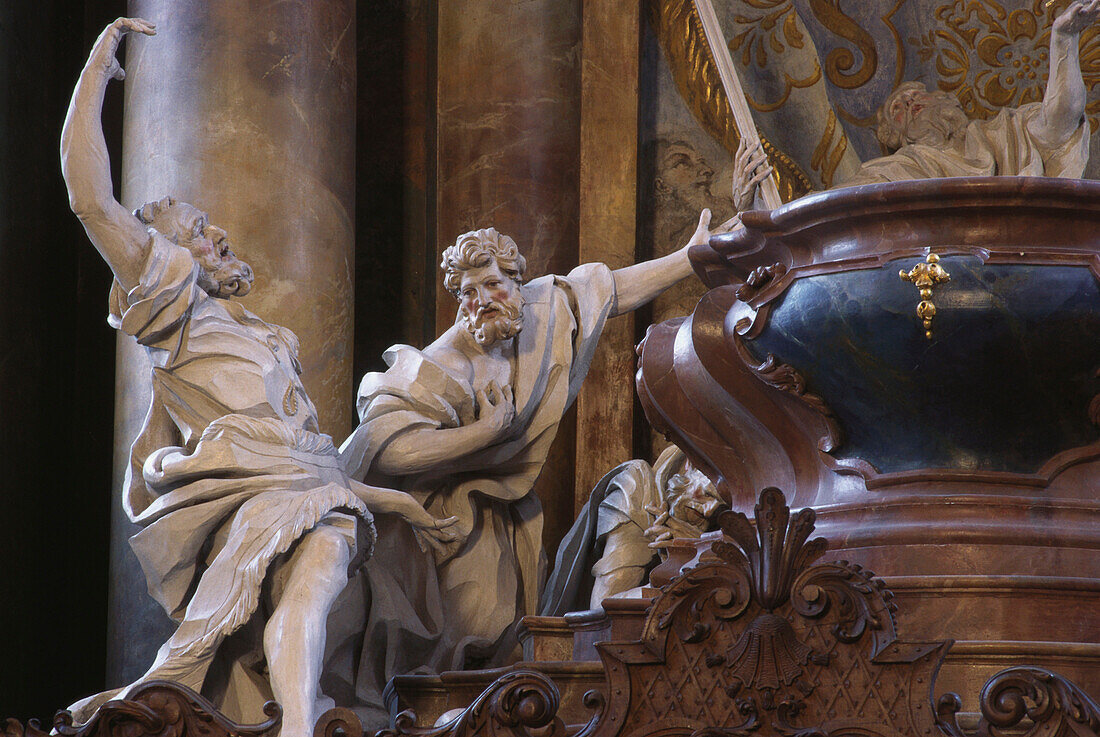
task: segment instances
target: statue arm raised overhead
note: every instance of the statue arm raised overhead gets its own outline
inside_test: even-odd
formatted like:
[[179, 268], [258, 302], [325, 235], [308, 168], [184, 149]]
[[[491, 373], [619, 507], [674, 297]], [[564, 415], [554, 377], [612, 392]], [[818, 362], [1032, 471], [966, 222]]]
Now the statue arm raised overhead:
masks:
[[71, 207], [82, 223], [91, 241], [106, 261], [123, 287], [128, 290], [137, 285], [142, 271], [149, 236], [141, 222], [114, 199], [108, 154], [101, 123], [102, 108], [105, 89], [111, 78], [123, 79], [125, 75], [115, 56], [122, 35], [131, 31], [155, 36], [155, 25], [140, 19], [119, 18], [104, 30], [97, 40], [79, 79], [69, 106], [61, 137], [61, 164]]
[[1100, 17], [1100, 0], [1077, 0], [1055, 19], [1052, 28], [1050, 50], [1050, 74], [1040, 113], [1031, 123], [1032, 133], [1041, 139], [1058, 146], [1068, 140], [1083, 122], [1086, 102], [1086, 91], [1081, 72], [1079, 57], [1079, 40], [1081, 32]]

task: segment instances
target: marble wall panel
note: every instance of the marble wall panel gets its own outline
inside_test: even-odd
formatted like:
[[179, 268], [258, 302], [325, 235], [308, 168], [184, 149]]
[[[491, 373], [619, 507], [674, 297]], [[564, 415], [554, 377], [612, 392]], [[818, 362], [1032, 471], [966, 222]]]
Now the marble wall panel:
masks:
[[[589, 0], [584, 3], [579, 211], [579, 261], [599, 261], [617, 269], [635, 262], [637, 206], [638, 95], [640, 7], [637, 3], [618, 4]], [[609, 320], [578, 401], [577, 451], [574, 514], [586, 503], [592, 488], [611, 468], [638, 455], [634, 445], [634, 373], [635, 316], [630, 314]]]

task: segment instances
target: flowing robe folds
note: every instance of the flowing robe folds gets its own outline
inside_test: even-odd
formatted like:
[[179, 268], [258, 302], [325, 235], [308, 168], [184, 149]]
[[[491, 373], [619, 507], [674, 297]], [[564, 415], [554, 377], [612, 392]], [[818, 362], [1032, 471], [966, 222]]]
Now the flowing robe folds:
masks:
[[[374, 557], [364, 567], [367, 576], [361, 596], [370, 602], [359, 669], [354, 676], [357, 702], [369, 709], [380, 709], [380, 690], [390, 676], [415, 670], [432, 672], [505, 662], [516, 653], [514, 625], [526, 613], [535, 613], [546, 564], [541, 541], [543, 522], [541, 505], [532, 488], [544, 464], [562, 416], [577, 396], [615, 296], [613, 275], [605, 265], [591, 264], [576, 268], [567, 277], [545, 276], [524, 285], [524, 324], [516, 339], [516, 360], [512, 384], [517, 414], [498, 441], [431, 471], [399, 477], [386, 476], [373, 466], [380, 451], [402, 433], [421, 428], [451, 428], [470, 424], [476, 420], [475, 387], [470, 378], [432, 359], [432, 346], [423, 352], [401, 344], [386, 351], [387, 372], [365, 375], [357, 398], [361, 424], [340, 450], [351, 477], [407, 490], [435, 517], [457, 516], [458, 539], [440, 552], [421, 552], [406, 532], [379, 514], [380, 541]], [[345, 672], [357, 662], [354, 652], [333, 655]], [[456, 324], [436, 342], [448, 343], [462, 326]]]
[[613, 595], [641, 585], [655, 562], [658, 553], [650, 547], [644, 531], [653, 524], [653, 517], [645, 507], [659, 504], [661, 497], [653, 467], [645, 461], [635, 459], [622, 464], [609, 471], [595, 486], [572, 527], [560, 543], [554, 566], [542, 594], [539, 614], [543, 616], [559, 616], [599, 605], [605, 595]]
[[[278, 579], [264, 586], [268, 574], [303, 535], [320, 524], [336, 526], [359, 556], [369, 555], [374, 534], [371, 516], [342, 470], [331, 437], [318, 433], [317, 414], [298, 377], [297, 340], [289, 330], [268, 324], [234, 302], [211, 297], [197, 285], [198, 268], [189, 252], [153, 232], [139, 285], [127, 294], [116, 281], [112, 290], [109, 323], [145, 345], [152, 362], [153, 397], [142, 429], [132, 447], [122, 505], [131, 520], [143, 527], [130, 541], [146, 576], [150, 593], [180, 625], [141, 680], [167, 679], [201, 690], [222, 643], [278, 597]], [[263, 655], [234, 646], [235, 657], [219, 659], [214, 697], [257, 715], [269, 695], [258, 672]], [[97, 705], [118, 692], [108, 692], [73, 705], [76, 718], [86, 719]]]
[[854, 176], [842, 182], [840, 187], [895, 181], [941, 177], [978, 176], [1040, 176], [1078, 178], [1083, 174], [1089, 155], [1088, 122], [1084, 121], [1067, 141], [1061, 143], [1044, 140], [1033, 132], [1029, 125], [1041, 112], [1041, 103], [1032, 103], [1013, 109], [1002, 109], [992, 120], [972, 120], [966, 128], [962, 154], [922, 144], [906, 144], [894, 154], [864, 162]]

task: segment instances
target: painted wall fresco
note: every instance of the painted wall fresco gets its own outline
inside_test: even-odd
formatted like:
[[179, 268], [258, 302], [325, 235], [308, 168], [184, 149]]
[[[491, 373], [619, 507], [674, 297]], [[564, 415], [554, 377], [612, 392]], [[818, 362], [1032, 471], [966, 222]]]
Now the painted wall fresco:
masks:
[[[988, 119], [1001, 108], [1041, 100], [1046, 83], [1051, 22], [1069, 0], [1057, 0], [1049, 6], [1041, 0], [716, 0], [715, 7], [766, 146], [778, 172], [780, 188], [786, 199], [840, 182], [859, 162], [885, 153], [874, 137], [874, 113], [888, 94], [903, 81], [915, 80], [957, 96], [970, 117]], [[648, 18], [675, 87], [675, 95], [660, 76], [642, 89], [663, 116], [673, 115], [687, 125], [685, 110], [696, 122], [696, 133], [688, 138], [695, 146], [702, 130], [732, 152], [738, 139], [726, 112], [727, 104], [691, 0], [650, 0]], [[1095, 147], [1100, 119], [1100, 30], [1094, 27], [1082, 34], [1080, 59], [1090, 99], [1087, 109]], [[1085, 172], [1090, 179], [1100, 174], [1100, 157]]]

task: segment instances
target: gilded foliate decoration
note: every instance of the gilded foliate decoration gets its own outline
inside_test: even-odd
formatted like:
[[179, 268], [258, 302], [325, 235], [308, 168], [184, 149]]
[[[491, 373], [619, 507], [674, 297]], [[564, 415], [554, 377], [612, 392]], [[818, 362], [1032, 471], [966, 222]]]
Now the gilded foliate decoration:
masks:
[[[765, 68], [769, 61], [769, 52], [780, 55], [788, 49], [804, 49], [807, 40], [799, 26], [797, 13], [790, 0], [743, 0], [740, 11], [733, 18], [741, 29], [727, 42], [732, 58], [739, 58], [742, 66]], [[821, 66], [816, 62], [807, 74], [795, 77], [788, 73], [783, 75], [783, 89], [772, 99], [760, 100], [746, 89], [746, 98], [751, 108], [759, 112], [772, 112], [781, 108], [787, 103], [793, 90], [807, 88], [820, 82], [822, 78]]]
[[[861, 87], [872, 79], [878, 70], [878, 55], [874, 36], [842, 10], [840, 0], [808, 0], [808, 4], [815, 18], [826, 28], [837, 36], [852, 44], [859, 53], [859, 59], [851, 49], [843, 46], [833, 49], [825, 55], [825, 68], [829, 81], [841, 89], [855, 89]], [[889, 16], [885, 16], [882, 22], [888, 22]]]
[[[692, 0], [650, 0], [648, 8], [650, 21], [664, 51], [679, 93], [700, 125], [733, 156], [740, 140], [712, 52], [706, 40], [697, 10]], [[786, 202], [805, 194], [813, 187], [810, 180], [790, 156], [779, 150], [773, 143], [762, 137], [764, 149], [774, 170], [780, 197]], [[756, 47], [763, 44], [775, 51], [782, 51], [781, 37], [788, 43], [793, 43], [781, 30], [777, 36], [769, 28], [785, 17], [794, 17], [790, 0], [747, 0], [747, 5], [760, 5], [761, 9], [775, 11], [764, 16], [760, 24], [762, 36], [744, 39], [741, 43]], [[790, 13], [782, 12], [782, 6], [787, 6]]]
[[739, 53], [742, 66], [750, 66], [754, 61], [760, 68], [767, 65], [769, 51], [780, 54], [788, 47], [802, 49], [807, 41], [798, 26], [796, 13], [791, 0], [743, 0], [734, 20], [744, 28], [727, 42], [734, 57]]
[[[1048, 76], [1051, 25], [1056, 14], [1065, 8], [1062, 2], [1048, 8], [1043, 0], [1031, 0], [1023, 7], [1011, 10], [995, 0], [955, 0], [934, 10], [935, 28], [911, 40], [922, 62], [934, 63], [940, 89], [955, 94], [970, 117], [985, 119], [992, 117], [1003, 107], [1014, 107], [1042, 100]], [[1090, 93], [1100, 86], [1100, 29], [1094, 26], [1083, 31], [1080, 41], [1080, 60], [1084, 82]], [[1086, 108], [1092, 131], [1096, 131], [1100, 120], [1100, 99], [1091, 99]]]

